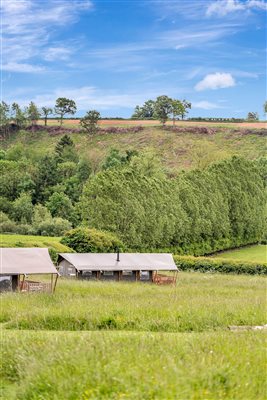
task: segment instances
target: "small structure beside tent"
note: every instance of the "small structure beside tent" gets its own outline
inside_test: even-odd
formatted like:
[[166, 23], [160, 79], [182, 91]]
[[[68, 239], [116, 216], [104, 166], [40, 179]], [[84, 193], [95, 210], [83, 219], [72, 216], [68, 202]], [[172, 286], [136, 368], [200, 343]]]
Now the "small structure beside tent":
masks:
[[[160, 284], [165, 284], [176, 283], [177, 274], [178, 270], [171, 254], [153, 253], [121, 253], [63, 253], [59, 254], [59, 271], [61, 276], [80, 279], [89, 280], [120, 281], [130, 281], [153, 282]], [[165, 275], [160, 272], [172, 271], [173, 275]]]
[[[55, 267], [50, 258], [49, 253], [47, 248], [0, 248], [0, 292], [7, 291], [19, 291], [23, 292], [27, 291], [45, 291], [53, 293], [55, 291], [58, 275], [57, 269]], [[42, 276], [46, 275], [50, 276], [50, 281], [41, 282], [43, 281], [30, 280], [25, 277], [29, 275], [32, 276], [42, 275]]]

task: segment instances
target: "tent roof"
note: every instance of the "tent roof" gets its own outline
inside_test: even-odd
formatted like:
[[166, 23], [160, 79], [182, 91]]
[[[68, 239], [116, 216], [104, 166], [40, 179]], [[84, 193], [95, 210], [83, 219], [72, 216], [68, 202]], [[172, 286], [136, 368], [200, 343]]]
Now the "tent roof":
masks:
[[92, 271], [101, 270], [105, 271], [138, 270], [178, 270], [171, 254], [153, 253], [119, 253], [120, 262], [117, 261], [117, 253], [60, 253], [60, 258], [66, 260], [78, 270], [94, 270]]
[[47, 248], [0, 248], [0, 274], [10, 275], [23, 274], [58, 274], [58, 273], [50, 258], [49, 253]]

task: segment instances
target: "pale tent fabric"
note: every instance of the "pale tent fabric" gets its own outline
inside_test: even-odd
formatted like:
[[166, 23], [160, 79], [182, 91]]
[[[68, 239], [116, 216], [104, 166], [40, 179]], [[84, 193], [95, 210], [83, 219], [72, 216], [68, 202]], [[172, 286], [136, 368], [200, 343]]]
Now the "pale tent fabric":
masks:
[[35, 274], [58, 274], [56, 269], [50, 258], [49, 253], [47, 248], [0, 248], [0, 275], [12, 275]]
[[117, 253], [59, 253], [61, 260], [64, 259], [80, 271], [86, 270], [97, 271], [101, 270], [104, 271], [141, 270], [149, 270], [153, 271], [168, 270], [168, 271], [177, 270], [175, 263], [171, 254], [155, 253], [120, 253], [119, 256], [120, 261], [117, 261]]

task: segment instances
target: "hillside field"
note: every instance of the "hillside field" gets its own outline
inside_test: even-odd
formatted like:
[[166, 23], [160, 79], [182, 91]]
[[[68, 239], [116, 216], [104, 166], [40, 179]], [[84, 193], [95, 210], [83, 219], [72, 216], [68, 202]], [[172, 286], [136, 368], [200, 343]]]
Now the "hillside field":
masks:
[[265, 245], [253, 245], [255, 246], [250, 246], [223, 252], [221, 252], [214, 256], [213, 257], [217, 258], [221, 258], [229, 260], [242, 261], [251, 262], [266, 263], [267, 261], [267, 246]]
[[60, 238], [56, 237], [38, 236], [25, 235], [5, 234], [0, 234], [0, 247], [24, 247], [28, 248], [33, 247], [45, 247], [52, 248], [58, 252], [68, 252], [70, 248], [60, 243]]
[[[242, 128], [219, 126], [215, 133], [211, 135], [195, 133], [164, 131], [161, 127], [146, 125], [142, 131], [134, 133], [120, 133], [98, 134], [91, 136], [80, 133], [70, 133], [71, 136], [80, 155], [89, 159], [93, 169], [97, 170], [103, 161], [110, 149], [116, 148], [123, 152], [127, 150], [136, 150], [138, 151], [151, 150], [160, 157], [164, 165], [170, 169], [185, 169], [197, 167], [203, 168], [215, 161], [218, 161], [236, 155], [243, 156], [249, 159], [255, 159], [265, 155], [266, 151], [266, 138], [257, 134], [257, 129], [250, 129], [252, 133], [244, 134], [244, 129]], [[53, 151], [56, 144], [63, 135], [63, 133], [49, 134], [44, 131], [30, 132], [32, 131], [21, 131], [18, 133], [14, 133], [7, 139], [1, 141], [1, 148], [6, 150], [15, 145], [21, 146], [21, 151], [25, 153], [27, 158], [37, 161], [41, 155], [48, 151]], [[66, 127], [71, 126], [65, 123]]]

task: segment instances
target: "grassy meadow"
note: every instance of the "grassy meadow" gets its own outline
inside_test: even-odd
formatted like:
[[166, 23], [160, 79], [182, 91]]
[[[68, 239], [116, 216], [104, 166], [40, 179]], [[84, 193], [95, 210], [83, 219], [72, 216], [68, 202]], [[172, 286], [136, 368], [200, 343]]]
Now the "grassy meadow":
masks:
[[2, 398], [12, 400], [67, 399], [171, 399], [191, 400], [206, 399], [237, 399], [256, 400], [265, 399], [265, 384], [264, 371], [266, 358], [264, 351], [264, 333], [255, 331], [239, 332], [229, 332], [228, 325], [260, 325], [265, 323], [266, 296], [266, 278], [257, 276], [229, 276], [214, 274], [180, 273], [177, 288], [135, 283], [113, 283], [72, 281], [60, 279], [54, 296], [40, 293], [22, 294], [7, 293], [1, 297], [1, 364]]
[[253, 399], [262, 400], [266, 398], [264, 335], [260, 332], [244, 332], [236, 334], [232, 332], [173, 334], [168, 333], [106, 332], [59, 332], [11, 331], [5, 333], [2, 346], [3, 357], [2, 370], [2, 398], [13, 400], [39, 400], [43, 399], [64, 400], [92, 400], [115, 400], [119, 399], [140, 400], [165, 399], [198, 400], [202, 399], [213, 400], [227, 399], [244, 400]]
[[261, 325], [265, 323], [265, 308], [266, 280], [258, 276], [240, 276], [212, 274], [180, 273], [176, 287], [169, 286], [163, 287], [148, 284], [89, 282], [59, 279], [57, 289], [54, 296], [47, 294], [5, 294], [1, 300], [1, 321], [7, 329], [48, 330], [130, 330], [134, 331], [199, 332], [210, 330], [227, 329], [228, 325]]
[[267, 246], [265, 245], [253, 245], [255, 246], [250, 246], [223, 252], [221, 252], [214, 256], [216, 258], [221, 258], [229, 260], [242, 261], [247, 262], [251, 262], [266, 263], [267, 261]]

